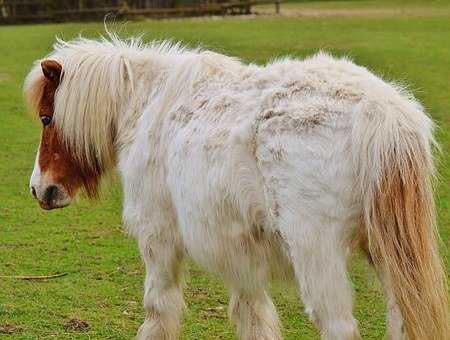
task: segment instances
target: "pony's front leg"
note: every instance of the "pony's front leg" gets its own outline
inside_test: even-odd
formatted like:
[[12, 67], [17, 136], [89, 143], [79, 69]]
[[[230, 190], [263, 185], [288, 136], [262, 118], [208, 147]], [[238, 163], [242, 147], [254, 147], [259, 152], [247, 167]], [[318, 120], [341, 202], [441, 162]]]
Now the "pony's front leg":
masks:
[[170, 340], [177, 339], [179, 334], [182, 313], [185, 305], [182, 291], [183, 255], [183, 247], [178, 236], [159, 231], [154, 233], [139, 240], [139, 248], [146, 267], [146, 275], [143, 300], [146, 313], [146, 317], [145, 321], [139, 329], [137, 337], [140, 340]]

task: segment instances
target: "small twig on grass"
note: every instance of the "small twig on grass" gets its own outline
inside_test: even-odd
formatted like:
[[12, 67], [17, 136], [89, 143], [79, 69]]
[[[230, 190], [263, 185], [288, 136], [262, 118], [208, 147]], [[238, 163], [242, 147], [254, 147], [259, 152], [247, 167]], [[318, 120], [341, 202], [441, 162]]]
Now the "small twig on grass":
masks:
[[68, 275], [68, 273], [58, 273], [60, 274], [46, 275], [28, 275], [8, 276], [0, 276], [0, 278], [9, 279], [28, 280], [44, 280], [56, 278]]

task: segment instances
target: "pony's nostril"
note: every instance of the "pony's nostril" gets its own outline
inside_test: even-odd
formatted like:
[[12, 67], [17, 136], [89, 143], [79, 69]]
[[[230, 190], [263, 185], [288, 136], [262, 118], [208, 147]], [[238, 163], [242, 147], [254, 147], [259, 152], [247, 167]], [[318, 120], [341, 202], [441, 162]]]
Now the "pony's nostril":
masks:
[[46, 189], [44, 196], [43, 201], [50, 206], [51, 206], [52, 200], [54, 200], [56, 197], [58, 193], [58, 189], [56, 186], [52, 185]]
[[31, 193], [36, 200], [37, 198], [37, 196], [36, 191], [34, 186], [32, 186], [31, 189]]

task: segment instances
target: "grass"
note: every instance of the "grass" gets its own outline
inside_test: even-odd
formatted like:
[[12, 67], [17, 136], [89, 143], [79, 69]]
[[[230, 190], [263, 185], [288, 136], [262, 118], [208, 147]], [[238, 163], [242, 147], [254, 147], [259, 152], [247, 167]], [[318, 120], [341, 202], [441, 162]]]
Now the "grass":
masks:
[[[61, 339], [77, 338], [84, 339], [124, 339], [133, 337], [144, 316], [141, 305], [143, 270], [134, 240], [125, 235], [121, 227], [121, 191], [118, 183], [105, 191], [101, 201], [93, 203], [82, 200], [68, 208], [48, 213], [40, 210], [28, 192], [28, 183], [39, 139], [40, 125], [25, 113], [21, 92], [22, 82], [33, 61], [49, 52], [55, 35], [70, 39], [80, 32], [88, 36], [97, 36], [102, 30], [101, 24], [61, 24], [0, 27], [0, 275], [46, 274], [68, 272], [67, 276], [41, 282], [0, 278], [0, 338], [29, 339], [55, 337]], [[293, 18], [264, 18], [249, 20], [186, 20], [130, 23], [122, 28], [128, 34], [146, 32], [146, 39], [161, 38], [177, 38], [192, 46], [198, 43], [221, 52], [239, 56], [246, 61], [260, 63], [287, 54], [302, 57], [324, 48], [338, 56], [347, 55], [388, 79], [395, 79], [408, 84], [440, 126], [438, 137], [443, 147], [439, 162], [440, 178], [438, 189], [439, 225], [443, 242], [442, 253], [449, 269], [450, 215], [450, 102], [448, 97], [450, 92], [450, 21], [448, 16], [436, 15], [409, 16], [342, 17], [297, 19]], [[190, 263], [185, 294], [189, 308], [185, 315], [182, 339], [235, 339], [226, 317], [227, 293], [219, 280], [206, 274]], [[380, 287], [374, 275], [358, 256], [351, 263], [351, 276], [355, 290], [355, 314], [359, 320], [364, 339], [382, 339], [385, 325], [384, 305]], [[286, 339], [319, 339], [316, 330], [303, 314], [301, 305], [294, 288], [274, 286], [273, 295], [282, 320]], [[325, 3], [330, 7], [373, 5], [374, 1]], [[69, 322], [73, 319], [82, 320], [88, 324]], [[441, 1], [435, 4], [449, 10]], [[5, 333], [9, 324], [10, 336]]]
[[[314, 0], [284, 0], [281, 6], [281, 14], [286, 16], [301, 17], [377, 17], [392, 17], [407, 16], [411, 19], [415, 17], [437, 16], [446, 17], [450, 16], [450, 5], [448, 0], [368, 0], [348, 0], [332, 1], [324, 0], [320, 1]], [[255, 11], [260, 14], [266, 14], [273, 15], [275, 9], [273, 3], [254, 6]]]
[[432, 9], [438, 7], [448, 7], [449, 5], [447, 0], [376, 0], [324, 0], [320, 1], [314, 0], [285, 0], [286, 3], [296, 3], [300, 4], [306, 8], [325, 8], [334, 9], [341, 8], [345, 9], [366, 8], [406, 8], [419, 7]]

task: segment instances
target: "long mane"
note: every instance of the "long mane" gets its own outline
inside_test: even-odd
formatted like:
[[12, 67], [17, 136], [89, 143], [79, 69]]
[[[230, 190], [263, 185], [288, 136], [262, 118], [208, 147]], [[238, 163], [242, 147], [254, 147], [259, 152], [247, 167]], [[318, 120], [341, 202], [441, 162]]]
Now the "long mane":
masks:
[[[115, 137], [117, 117], [123, 110], [134, 90], [133, 85], [134, 76], [130, 61], [139, 58], [151, 58], [151, 54], [163, 53], [167, 54], [180, 53], [183, 48], [178, 44], [173, 44], [167, 41], [144, 44], [140, 38], [133, 38], [122, 40], [112, 33], [99, 40], [86, 39], [81, 37], [71, 41], [64, 41], [58, 38], [54, 46], [54, 51], [44, 58], [55, 60], [63, 66], [60, 84], [55, 94], [54, 109], [54, 122], [67, 144], [81, 161], [87, 161], [90, 166], [99, 166], [105, 169], [114, 162]], [[24, 90], [26, 100], [30, 110], [37, 112], [43, 92], [44, 79], [40, 65], [41, 60], [37, 60], [25, 81]]]
[[[125, 113], [131, 97], [136, 96], [145, 101], [158, 90], [158, 100], [149, 108], [155, 116], [161, 116], [176, 106], [190, 99], [190, 91], [200, 79], [217, 72], [226, 72], [236, 69], [236, 65], [241, 65], [238, 60], [198, 48], [188, 49], [180, 44], [169, 41], [156, 41], [146, 44], [138, 37], [123, 39], [109, 32], [107, 36], [95, 41], [80, 37], [71, 41], [64, 41], [58, 38], [54, 46], [54, 50], [44, 59], [54, 59], [62, 65], [60, 84], [55, 94], [54, 109], [54, 122], [61, 136], [78, 159], [94, 168], [106, 169], [115, 163], [117, 130], [122, 128], [118, 123], [119, 115]], [[166, 74], [164, 80], [154, 89], [147, 88], [136, 90], [137, 79], [150, 70], [153, 60], [174, 60], [170, 74]], [[24, 92], [30, 109], [34, 111], [38, 110], [39, 101], [42, 95], [43, 76], [38, 59], [34, 65], [25, 82]]]

